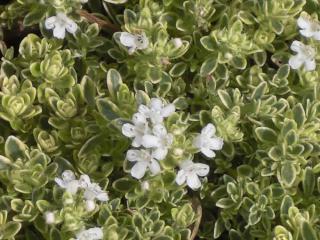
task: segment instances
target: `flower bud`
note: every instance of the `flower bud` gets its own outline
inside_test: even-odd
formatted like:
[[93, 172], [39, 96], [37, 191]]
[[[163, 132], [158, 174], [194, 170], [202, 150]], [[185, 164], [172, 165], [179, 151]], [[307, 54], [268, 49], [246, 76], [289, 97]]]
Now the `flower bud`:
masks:
[[45, 220], [46, 224], [54, 224], [55, 222], [55, 216], [53, 212], [46, 212], [44, 218], [45, 216]]
[[93, 211], [95, 208], [95, 202], [92, 200], [87, 200], [86, 203], [86, 210], [89, 212]]
[[172, 39], [172, 41], [173, 45], [177, 48], [180, 48], [183, 44], [182, 40], [180, 39], [182, 38], [176, 38]]

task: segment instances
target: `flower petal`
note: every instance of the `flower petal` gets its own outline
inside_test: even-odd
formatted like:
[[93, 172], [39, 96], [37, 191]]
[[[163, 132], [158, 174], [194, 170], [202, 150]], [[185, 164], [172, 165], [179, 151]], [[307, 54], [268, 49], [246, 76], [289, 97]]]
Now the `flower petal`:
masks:
[[128, 150], [126, 156], [127, 160], [131, 162], [136, 162], [140, 160], [143, 160], [141, 159], [140, 150], [134, 150], [130, 149], [132, 150]]
[[140, 35], [136, 35], [135, 37], [135, 41], [137, 48], [142, 50], [143, 49], [147, 48], [149, 44], [149, 41], [145, 33], [144, 32]]
[[294, 41], [293, 41], [290, 47], [291, 49], [292, 50], [296, 52], [300, 52], [302, 50], [300, 49], [304, 47], [304, 44], [296, 40]]
[[59, 39], [64, 39], [65, 37], [65, 27], [60, 25], [61, 24], [56, 24], [54, 29], [53, 32], [53, 36]]
[[160, 124], [158, 124], [153, 127], [153, 131], [154, 135], [159, 137], [163, 137], [167, 135], [167, 131], [164, 125]]
[[166, 155], [167, 157], [168, 149], [166, 148], [158, 148], [152, 151], [152, 156], [158, 160], [162, 160], [165, 159]]
[[144, 114], [140, 113], [135, 113], [132, 118], [132, 122], [136, 125], [141, 124], [146, 124], [146, 118]]
[[187, 159], [189, 160], [186, 160], [181, 163], [180, 164], [180, 168], [186, 170], [187, 170], [193, 166], [195, 164], [191, 161], [193, 160]]
[[97, 200], [102, 201], [100, 202], [105, 202], [109, 200], [108, 194], [106, 192], [102, 192], [100, 193], [96, 196]]
[[133, 140], [131, 144], [133, 147], [140, 147], [142, 144], [142, 136], [138, 135], [139, 136], [136, 136]]
[[91, 185], [91, 181], [89, 176], [84, 174], [85, 175], [81, 175], [79, 179], [79, 186], [82, 188], [86, 188]]
[[146, 148], [150, 148], [157, 147], [161, 146], [160, 141], [161, 140], [157, 137], [152, 135], [146, 134], [148, 135], [144, 135], [142, 139], [142, 145]]
[[66, 184], [64, 180], [63, 182], [63, 180], [59, 178], [55, 178], [55, 180], [56, 184], [57, 184], [62, 188], [66, 188]]
[[203, 177], [207, 175], [209, 173], [210, 167], [208, 165], [200, 163], [195, 163], [194, 166], [196, 168], [196, 172], [195, 173], [199, 176]]
[[131, 172], [131, 174], [134, 178], [141, 179], [145, 174], [147, 167], [147, 163], [145, 162], [138, 162], [132, 167]]
[[314, 33], [313, 31], [309, 29], [304, 29], [306, 30], [301, 30], [299, 31], [301, 35], [305, 36], [306, 37], [311, 37], [315, 34]]
[[289, 60], [289, 64], [292, 69], [296, 69], [300, 68], [303, 63], [303, 59], [302, 59], [297, 55], [293, 56], [291, 56]]
[[178, 185], [181, 185], [185, 183], [186, 179], [186, 175], [184, 170], [179, 170], [176, 176], [176, 179], [175, 180]]
[[175, 105], [173, 104], [169, 104], [167, 105], [161, 110], [161, 114], [163, 117], [167, 117], [174, 113], [175, 111]]
[[75, 195], [77, 191], [79, 186], [79, 182], [76, 180], [74, 180], [70, 182], [66, 185], [66, 191], [74, 195], [74, 193]]
[[130, 137], [134, 137], [135, 135], [135, 126], [131, 124], [127, 123], [123, 125], [122, 128], [122, 134], [125, 136]]
[[139, 106], [138, 111], [139, 113], [143, 114], [146, 118], [149, 117], [150, 113], [150, 109], [146, 106], [142, 104], [142, 105]]
[[214, 125], [210, 123], [208, 124], [202, 129], [201, 134], [202, 135], [210, 137], [214, 135], [216, 131], [216, 129]]
[[74, 34], [76, 31], [78, 27], [77, 25], [73, 20], [69, 19], [68, 19], [66, 23], [66, 29], [69, 33]]
[[314, 32], [313, 37], [315, 40], [320, 40], [320, 31], [316, 31], [318, 32]]
[[54, 16], [47, 18], [45, 21], [45, 28], [48, 29], [53, 29], [55, 26], [56, 21], [57, 17], [55, 16]]
[[306, 71], [311, 71], [315, 70], [316, 66], [316, 63], [314, 59], [310, 60], [305, 61], [304, 68]]
[[191, 189], [195, 190], [201, 187], [201, 182], [199, 178], [196, 174], [189, 174], [187, 177], [187, 184]]
[[300, 16], [297, 21], [297, 25], [301, 28], [309, 28], [310, 26], [310, 22], [306, 16]]
[[68, 182], [76, 179], [75, 176], [75, 174], [70, 170], [65, 170], [62, 174], [62, 178], [63, 180]]
[[215, 137], [217, 138], [210, 138], [208, 144], [209, 148], [213, 150], [221, 150], [223, 146], [223, 139], [221, 138]]
[[154, 175], [158, 174], [161, 170], [159, 163], [155, 160], [151, 160], [150, 165], [149, 163], [149, 168], [152, 174]]
[[120, 39], [121, 44], [127, 47], [131, 47], [135, 46], [135, 37], [134, 35], [127, 32], [121, 32]]
[[200, 151], [206, 156], [210, 158], [216, 157], [215, 156], [216, 154], [211, 149], [207, 148], [201, 148]]
[[151, 109], [158, 111], [161, 111], [163, 106], [163, 103], [161, 99], [157, 98], [152, 98], [150, 101], [150, 105]]

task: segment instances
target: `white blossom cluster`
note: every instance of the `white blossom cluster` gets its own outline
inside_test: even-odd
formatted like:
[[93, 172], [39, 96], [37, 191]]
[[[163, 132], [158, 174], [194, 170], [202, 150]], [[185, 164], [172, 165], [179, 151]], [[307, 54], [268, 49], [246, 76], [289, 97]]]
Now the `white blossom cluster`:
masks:
[[[316, 50], [313, 46], [309, 45], [305, 45], [304, 43], [294, 40], [291, 46], [292, 50], [298, 54], [290, 57], [289, 61], [289, 65], [290, 65], [292, 69], [297, 69], [303, 66], [305, 71], [313, 71], [316, 67], [316, 63], [315, 59], [316, 55]], [[311, 38], [315, 40], [320, 40], [320, 22], [314, 19], [306, 13], [302, 13], [298, 19], [297, 23], [300, 29], [300, 34], [307, 38]]]
[[[169, 133], [164, 125], [164, 119], [175, 112], [175, 106], [172, 104], [165, 104], [160, 98], [152, 98], [149, 105], [140, 105], [137, 113], [133, 114], [132, 123], [127, 123], [122, 126], [122, 134], [132, 139], [132, 146], [136, 148], [128, 150], [126, 156], [127, 160], [134, 163], [130, 174], [135, 178], [139, 179], [143, 178], [148, 170], [154, 175], [160, 173], [161, 169], [159, 161], [165, 159], [172, 144], [174, 139], [173, 135]], [[179, 171], [176, 178], [176, 182], [179, 186], [185, 183], [192, 189], [195, 190], [201, 187], [201, 182], [199, 178], [206, 176], [209, 172], [209, 166], [201, 163], [193, 163], [191, 159], [187, 159], [181, 163]], [[194, 146], [207, 157], [211, 158], [215, 156], [214, 150], [221, 150], [223, 145], [223, 140], [215, 136], [216, 129], [213, 124], [209, 124], [202, 129], [201, 133], [196, 135], [193, 142]]]
[[158, 161], [162, 160], [167, 156], [168, 150], [171, 146], [173, 142], [173, 135], [167, 132], [167, 130], [163, 123], [164, 119], [176, 111], [174, 104], [164, 104], [160, 98], [152, 98], [149, 105], [140, 105], [137, 113], [133, 114], [132, 123], [127, 123], [122, 126], [122, 134], [132, 139], [132, 146], [136, 148], [128, 150], [126, 157], [128, 161], [135, 163], [131, 170], [131, 174], [134, 178], [141, 179], [145, 174], [147, 170], [150, 170], [151, 174], [155, 175], [159, 173], [161, 169]]
[[[107, 193], [101, 189], [101, 188], [98, 184], [91, 181], [88, 175], [81, 175], [79, 179], [76, 179], [75, 174], [70, 170], [66, 170], [62, 173], [61, 178], [55, 178], [55, 182], [62, 188], [69, 193], [73, 195], [77, 193], [79, 189], [83, 189], [83, 197], [85, 201], [86, 210], [90, 212], [94, 210], [96, 206], [95, 203], [95, 199], [102, 202], [106, 202], [109, 198]], [[76, 235], [76, 240], [99, 240], [103, 238], [103, 233], [102, 228], [96, 227], [93, 228], [80, 230]], [[56, 220], [54, 212], [48, 211], [44, 213], [44, 217], [47, 224], [55, 224]]]
[[87, 211], [91, 211], [95, 209], [95, 200], [101, 201], [102, 202], [106, 202], [109, 198], [108, 199], [108, 194], [103, 190], [101, 188], [97, 183], [91, 182], [91, 181], [88, 175], [81, 175], [79, 179], [77, 180], [74, 174], [71, 170], [67, 170], [62, 173], [62, 174], [61, 178], [55, 178], [55, 182], [62, 188], [63, 188], [68, 192], [73, 195], [76, 194], [79, 189], [81, 189], [84, 191], [83, 195], [84, 201], [85, 199], [86, 207]]

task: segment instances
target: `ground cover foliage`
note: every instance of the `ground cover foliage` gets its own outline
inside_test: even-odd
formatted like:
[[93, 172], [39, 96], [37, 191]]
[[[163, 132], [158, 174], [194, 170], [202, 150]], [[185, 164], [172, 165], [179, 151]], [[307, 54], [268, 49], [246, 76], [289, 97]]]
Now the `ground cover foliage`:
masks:
[[320, 23], [318, 19], [320, 3], [315, 0], [57, 0], [11, 0], [0, 3], [0, 147], [0, 239], [93, 240], [105, 239], [110, 240], [138, 239], [145, 240], [177, 240], [210, 239], [313, 240], [320, 239], [320, 160], [320, 86], [319, 75]]

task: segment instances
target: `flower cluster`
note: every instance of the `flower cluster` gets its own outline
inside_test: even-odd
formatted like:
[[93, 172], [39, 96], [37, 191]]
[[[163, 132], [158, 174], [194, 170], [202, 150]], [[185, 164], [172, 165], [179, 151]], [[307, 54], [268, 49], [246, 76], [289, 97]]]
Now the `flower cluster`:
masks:
[[78, 189], [82, 189], [84, 191], [83, 196], [86, 202], [85, 201], [87, 211], [93, 211], [95, 208], [95, 200], [99, 201], [104, 202], [108, 201], [108, 194], [104, 191], [101, 188], [97, 183], [91, 182], [91, 181], [88, 175], [81, 175], [79, 179], [80, 180], [77, 180], [73, 172], [69, 170], [65, 170], [62, 174], [61, 178], [55, 178], [55, 182], [62, 188], [63, 188], [68, 192], [73, 195], [77, 194]]
[[[152, 98], [148, 106], [141, 104], [138, 109], [138, 112], [133, 115], [132, 119], [132, 123], [125, 123], [122, 127], [122, 134], [132, 139], [132, 146], [140, 149], [131, 149], [127, 151], [126, 159], [134, 164], [131, 170], [131, 175], [135, 178], [140, 179], [144, 177], [147, 170], [150, 170], [151, 174], [154, 175], [158, 174], [161, 170], [159, 162], [157, 162], [165, 159], [174, 140], [173, 134], [167, 132], [167, 130], [164, 124], [164, 119], [175, 112], [175, 108], [174, 104], [165, 104], [160, 98]], [[205, 177], [209, 172], [209, 166], [201, 163], [193, 163], [191, 159], [187, 159], [180, 164], [180, 169], [176, 178], [176, 182], [179, 186], [186, 182], [189, 187], [194, 190], [200, 188], [201, 184], [199, 177]], [[202, 129], [201, 133], [196, 135], [193, 140], [193, 144], [197, 151], [202, 153], [207, 157], [211, 158], [215, 157], [214, 150], [221, 150], [223, 146], [223, 140], [215, 135], [216, 130], [213, 124], [209, 124]]]
[[[291, 46], [292, 50], [298, 54], [290, 57], [289, 64], [293, 69], [297, 69], [303, 66], [306, 71], [313, 71], [316, 67], [316, 63], [315, 59], [316, 55], [316, 49], [310, 45], [306, 45], [300, 41], [294, 40]], [[300, 29], [300, 34], [305, 37], [312, 38], [316, 40], [320, 40], [320, 22], [314, 19], [306, 13], [302, 13], [298, 19], [297, 23]]]
[[[178, 173], [176, 179], [176, 183], [180, 186], [186, 182], [191, 189], [195, 190], [201, 187], [201, 183], [199, 177], [205, 177], [209, 172], [209, 166], [205, 164], [199, 163], [193, 163], [189, 158], [180, 164], [180, 169]], [[216, 130], [214, 125], [210, 123], [203, 128], [200, 134], [197, 134], [193, 140], [193, 144], [196, 149], [207, 157], [212, 158], [216, 156], [214, 150], [221, 150], [223, 146], [223, 139], [215, 136]]]
[[165, 118], [175, 112], [175, 108], [174, 104], [164, 104], [160, 98], [152, 98], [149, 105], [140, 105], [137, 113], [133, 114], [132, 123], [127, 123], [122, 126], [122, 134], [133, 139], [132, 146], [136, 148], [143, 147], [139, 149], [134, 149], [128, 150], [126, 157], [128, 161], [135, 163], [131, 170], [131, 175], [140, 180], [145, 174], [148, 168], [153, 175], [158, 174], [161, 170], [160, 166], [158, 161], [164, 160], [173, 142], [173, 135], [167, 132], [167, 130], [163, 122]]

